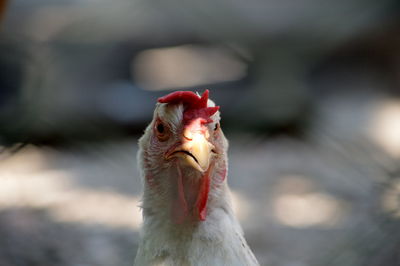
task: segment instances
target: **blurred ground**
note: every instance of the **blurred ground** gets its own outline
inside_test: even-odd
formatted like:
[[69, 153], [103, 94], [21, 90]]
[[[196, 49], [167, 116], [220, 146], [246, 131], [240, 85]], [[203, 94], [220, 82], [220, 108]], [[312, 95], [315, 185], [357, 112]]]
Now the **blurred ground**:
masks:
[[[399, 114], [399, 106], [384, 100], [364, 101], [364, 109], [354, 103], [348, 104], [351, 98], [347, 96], [342, 98], [338, 97], [323, 105], [324, 109], [333, 108], [328, 112], [320, 111], [319, 124], [303, 138], [283, 137], [267, 138], [257, 135], [232, 133], [228, 135], [231, 144], [230, 153], [229, 183], [232, 189], [237, 213], [244, 228], [246, 236], [262, 265], [290, 266], [295, 265], [339, 265], [343, 266], [372, 265], [400, 265], [400, 235], [400, 179], [399, 154], [391, 154], [379, 140], [376, 134], [385, 134], [384, 127], [375, 128], [376, 123], [383, 123], [387, 116]], [[136, 251], [141, 218], [138, 206], [141, 188], [136, 165], [135, 154], [137, 150], [136, 138], [95, 143], [76, 143], [63, 148], [27, 146], [15, 154], [3, 152], [0, 164], [0, 247], [0, 265], [131, 265]], [[332, 113], [345, 119], [333, 119], [327, 115]], [[396, 116], [392, 123], [399, 123], [400, 116]], [[334, 127], [336, 134], [326, 133]], [[361, 116], [365, 118], [361, 124], [357, 122]], [[398, 144], [391, 142], [391, 148]]]

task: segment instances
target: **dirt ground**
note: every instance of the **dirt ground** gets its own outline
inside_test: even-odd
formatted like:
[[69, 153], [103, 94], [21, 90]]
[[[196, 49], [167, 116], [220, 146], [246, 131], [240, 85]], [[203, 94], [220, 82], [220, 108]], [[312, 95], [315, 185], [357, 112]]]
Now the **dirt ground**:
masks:
[[[374, 111], [376, 104], [362, 105], [347, 104], [342, 100], [325, 104], [315, 122], [315, 126], [302, 138], [279, 137], [269, 138], [243, 134], [227, 134], [230, 141], [228, 181], [233, 192], [235, 208], [251, 247], [262, 265], [290, 266], [323, 265], [360, 266], [369, 265], [400, 266], [400, 165], [395, 143], [385, 145], [373, 129], [385, 130], [381, 120], [373, 118], [382, 111]], [[13, 155], [8, 149], [1, 153], [0, 170], [0, 266], [45, 266], [49, 265], [88, 266], [132, 265], [138, 244], [138, 232], [141, 221], [139, 205], [141, 186], [136, 164], [137, 138], [89, 144], [83, 143], [61, 148], [28, 146]], [[372, 121], [367, 129], [358, 123], [360, 116], [365, 117]], [[334, 107], [337, 112], [329, 110]]]

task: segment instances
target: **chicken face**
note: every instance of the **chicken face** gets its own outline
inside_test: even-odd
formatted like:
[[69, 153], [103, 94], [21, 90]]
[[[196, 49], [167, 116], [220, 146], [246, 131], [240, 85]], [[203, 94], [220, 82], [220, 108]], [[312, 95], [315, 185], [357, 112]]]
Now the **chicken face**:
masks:
[[201, 97], [191, 91], [178, 91], [159, 99], [154, 114], [153, 121], [146, 130], [145, 134], [140, 141], [142, 152], [144, 172], [149, 189], [159, 193], [153, 193], [155, 197], [163, 196], [166, 202], [171, 201], [170, 207], [174, 221], [181, 222], [189, 217], [204, 220], [206, 216], [206, 208], [210, 186], [215, 176], [222, 180], [224, 179], [217, 175], [225, 175], [227, 142], [218, 123], [220, 119], [218, 109], [212, 101], [208, 100], [208, 91], [205, 91]]

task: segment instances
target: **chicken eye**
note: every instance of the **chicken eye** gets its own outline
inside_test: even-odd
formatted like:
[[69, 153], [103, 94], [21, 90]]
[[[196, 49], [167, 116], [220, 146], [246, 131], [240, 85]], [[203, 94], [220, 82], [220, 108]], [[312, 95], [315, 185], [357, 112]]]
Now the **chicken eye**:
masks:
[[170, 132], [168, 128], [163, 122], [159, 120], [155, 125], [154, 130], [157, 137], [159, 141], [164, 141], [168, 140], [169, 136], [170, 136]]
[[165, 129], [163, 124], [161, 123], [159, 123], [156, 128], [159, 134], [160, 132], [160, 134], [164, 133]]
[[219, 123], [216, 123], [214, 129], [214, 131], [218, 130], [219, 126]]

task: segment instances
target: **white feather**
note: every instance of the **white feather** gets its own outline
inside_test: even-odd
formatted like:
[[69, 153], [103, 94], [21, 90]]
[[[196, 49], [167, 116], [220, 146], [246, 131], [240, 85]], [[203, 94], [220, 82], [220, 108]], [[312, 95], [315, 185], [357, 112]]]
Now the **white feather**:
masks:
[[[226, 179], [221, 184], [211, 178], [211, 187], [207, 207], [207, 220], [195, 223], [177, 224], [171, 220], [168, 198], [170, 182], [167, 182], [171, 176], [177, 173], [164, 165], [154, 157], [144, 159], [144, 153], [149, 153], [153, 122], [147, 128], [139, 143], [138, 162], [141, 167], [143, 179], [150, 172], [154, 174], [159, 182], [160, 189], [150, 188], [146, 181], [143, 182], [144, 187], [143, 200], [143, 216], [144, 220], [141, 232], [141, 239], [134, 266], [141, 266], [165, 265], [172, 266], [197, 266], [208, 265], [251, 266], [259, 265], [244, 238], [242, 229], [232, 210], [230, 194]], [[158, 117], [168, 122], [172, 129], [173, 133], [177, 132], [181, 123], [183, 107], [179, 105], [169, 106], [165, 104], [157, 104], [153, 120]], [[223, 135], [224, 152], [221, 157], [227, 167], [226, 151], [228, 146], [227, 141]], [[219, 111], [213, 117], [214, 121], [219, 121]], [[214, 106], [214, 102], [209, 101], [209, 106]], [[215, 170], [211, 175], [216, 174]]]

